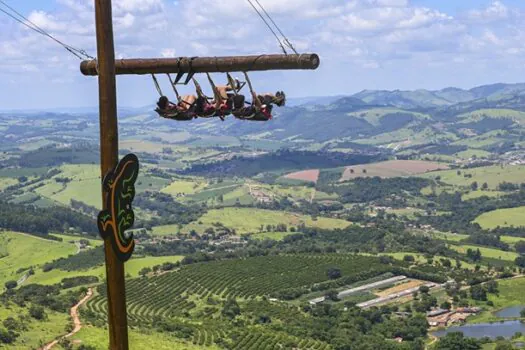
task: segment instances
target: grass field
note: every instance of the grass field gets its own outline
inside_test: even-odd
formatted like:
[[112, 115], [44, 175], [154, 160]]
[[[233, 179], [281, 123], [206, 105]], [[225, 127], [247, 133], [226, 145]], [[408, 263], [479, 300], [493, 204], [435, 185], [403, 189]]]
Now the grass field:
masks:
[[[351, 224], [344, 220], [329, 218], [319, 217], [315, 220], [308, 216], [293, 213], [250, 208], [224, 208], [220, 209], [210, 210], [197, 221], [184, 226], [182, 232], [187, 233], [194, 229], [198, 232], [202, 232], [214, 223], [219, 222], [227, 227], [235, 229], [238, 234], [259, 232], [261, 226], [283, 224], [287, 225], [288, 227], [297, 226], [304, 223], [307, 226], [327, 229], [344, 228]], [[202, 224], [197, 223], [202, 221]]]
[[[359, 177], [370, 176], [391, 177], [406, 176], [424, 173], [441, 169], [448, 169], [448, 165], [441, 163], [412, 160], [394, 160], [383, 162], [350, 166], [346, 168], [341, 178], [341, 181], [350, 180]], [[366, 174], [362, 172], [366, 170]]]
[[[148, 333], [139, 332], [136, 330], [131, 329], [129, 332], [129, 344], [131, 350], [153, 349], [158, 350], [196, 350], [201, 349], [218, 350], [219, 348], [215, 346], [210, 346], [194, 345], [189, 342], [184, 342], [179, 338], [171, 336], [167, 333], [154, 332]], [[83, 328], [70, 339], [75, 340], [80, 340], [81, 344], [95, 347], [98, 350], [107, 350], [108, 346], [108, 330], [89, 326]]]
[[161, 192], [169, 194], [175, 197], [179, 194], [186, 195], [194, 194], [205, 188], [207, 186], [207, 182], [200, 180], [194, 181], [178, 179], [173, 182], [167, 186], [162, 189]]
[[[100, 282], [104, 281], [106, 276], [104, 265], [80, 271], [66, 271], [55, 269], [48, 272], [44, 272], [40, 269], [36, 271], [35, 275], [29, 277], [28, 282], [31, 283], [35, 283], [47, 285], [58, 283], [64, 278], [78, 276], [94, 276], [98, 277]], [[131, 278], [138, 277], [141, 269], [145, 267], [152, 267], [156, 265], [162, 264], [165, 262], [176, 262], [182, 260], [183, 256], [139, 257], [133, 256], [126, 264], [125, 269], [126, 277]]]
[[466, 254], [466, 252], [469, 248], [473, 250], [479, 249], [483, 257], [504, 260], [509, 261], [513, 261], [519, 256], [517, 253], [513, 252], [504, 251], [492, 248], [468, 245], [450, 245], [450, 248], [459, 252], [459, 253]]
[[460, 234], [448, 233], [436, 232], [431, 234], [434, 239], [443, 239], [445, 240], [458, 242], [469, 237], [469, 235]]
[[75, 253], [77, 249], [75, 245], [70, 243], [47, 240], [33, 236], [12, 232], [0, 232], [0, 253], [4, 256], [0, 258], [0, 284], [2, 287], [5, 281], [12, 280], [18, 280], [25, 272], [17, 273], [15, 272], [21, 268], [28, 268], [31, 266], [37, 266], [61, 257], [66, 257], [71, 254]]
[[516, 207], [518, 208], [499, 209], [492, 211], [484, 213], [477, 217], [474, 221], [479, 224], [483, 228], [488, 229], [492, 229], [498, 226], [505, 227], [516, 226], [514, 227], [525, 226], [525, 207]]
[[492, 153], [489, 152], [484, 150], [478, 149], [467, 149], [467, 150], [457, 153], [456, 154], [457, 157], [465, 159], [469, 159], [474, 157], [474, 156], [478, 158], [485, 158], [489, 157]]
[[[460, 170], [460, 175], [456, 174], [458, 170], [450, 170], [434, 172], [420, 176], [434, 179], [438, 176], [442, 177], [440, 181], [453, 185], [466, 187], [470, 186], [472, 182], [477, 181], [479, 186], [486, 182], [489, 189], [495, 190], [500, 183], [505, 181], [518, 184], [523, 182], [525, 175], [525, 166], [520, 165], [508, 166], [492, 166], [468, 169]], [[466, 174], [471, 174], [471, 178], [463, 176]]]
[[[57, 313], [46, 309], [47, 319], [42, 321], [31, 320], [33, 321], [28, 324], [28, 331], [17, 332], [20, 334], [15, 343], [10, 345], [2, 344], [2, 349], [11, 349], [15, 350], [30, 349], [37, 349], [40, 345], [48, 342], [63, 334], [64, 334], [64, 329], [69, 320], [69, 316], [65, 313]], [[0, 320], [4, 321], [7, 317], [17, 315], [27, 315], [28, 313], [27, 308], [22, 308], [10, 303], [8, 307], [0, 304]]]
[[46, 180], [44, 186], [34, 190], [39, 194], [66, 205], [69, 205], [71, 199], [79, 200], [89, 205], [99, 207], [101, 202], [100, 195], [100, 167], [96, 165], [86, 164], [79, 164], [77, 165], [65, 165], [60, 167], [62, 173], [56, 176], [62, 178], [66, 177], [72, 180], [65, 185], [57, 183], [54, 179]]
[[520, 241], [525, 241], [525, 237], [504, 236], [500, 236], [500, 239], [501, 241], [512, 245]]

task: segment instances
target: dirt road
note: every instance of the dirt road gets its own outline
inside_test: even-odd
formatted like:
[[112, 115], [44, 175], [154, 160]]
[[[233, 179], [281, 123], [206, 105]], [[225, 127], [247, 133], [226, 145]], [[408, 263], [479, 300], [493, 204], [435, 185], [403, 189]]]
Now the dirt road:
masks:
[[74, 324], [74, 329], [69, 333], [53, 341], [41, 348], [41, 350], [49, 350], [53, 348], [61, 339], [70, 337], [77, 333], [82, 327], [82, 325], [78, 313], [78, 308], [86, 302], [92, 297], [93, 293], [93, 289], [89, 288], [87, 293], [85, 297], [83, 298], [75, 305], [70, 309], [70, 314]]

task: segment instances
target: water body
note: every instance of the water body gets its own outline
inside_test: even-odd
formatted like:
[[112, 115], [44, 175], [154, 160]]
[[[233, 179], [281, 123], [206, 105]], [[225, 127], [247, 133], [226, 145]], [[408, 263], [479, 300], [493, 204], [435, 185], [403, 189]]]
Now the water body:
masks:
[[507, 318], [520, 317], [520, 314], [521, 310], [525, 308], [525, 306], [521, 305], [517, 305], [519, 306], [514, 306], [503, 309], [495, 313], [495, 316], [503, 318]]
[[448, 328], [445, 330], [434, 332], [433, 335], [440, 337], [452, 332], [463, 332], [465, 336], [479, 339], [485, 337], [489, 337], [493, 339], [499, 336], [510, 338], [517, 332], [525, 333], [525, 324], [518, 321], [505, 321], [503, 322], [487, 323], [458, 326]]

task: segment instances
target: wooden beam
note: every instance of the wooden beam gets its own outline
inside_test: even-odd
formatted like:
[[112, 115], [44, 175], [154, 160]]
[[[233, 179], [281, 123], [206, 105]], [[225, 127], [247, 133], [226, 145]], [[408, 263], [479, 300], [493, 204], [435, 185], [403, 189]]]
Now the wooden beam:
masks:
[[[96, 31], [97, 43], [99, 98], [100, 139], [101, 161], [101, 172], [102, 178], [118, 164], [118, 133], [115, 66], [111, 0], [95, 0]], [[112, 246], [110, 238], [105, 238], [104, 243], [106, 269], [108, 308], [109, 342], [109, 350], [128, 350], [127, 312], [126, 307], [124, 264], [117, 256]], [[107, 193], [102, 188], [102, 207], [107, 210], [105, 198]]]
[[[199, 57], [191, 58], [187, 57], [175, 58], [129, 59], [123, 59], [115, 61], [115, 73], [118, 75], [176, 73], [180, 72], [187, 73], [191, 71], [198, 73], [240, 72], [245, 71], [292, 70], [314, 70], [318, 68], [320, 61], [318, 54], [308, 54], [292, 55], [277, 54], [273, 55], [236, 56], [214, 57]], [[97, 76], [97, 63], [95, 59], [90, 61], [82, 61], [80, 65], [80, 70], [84, 75], [91, 76]]]

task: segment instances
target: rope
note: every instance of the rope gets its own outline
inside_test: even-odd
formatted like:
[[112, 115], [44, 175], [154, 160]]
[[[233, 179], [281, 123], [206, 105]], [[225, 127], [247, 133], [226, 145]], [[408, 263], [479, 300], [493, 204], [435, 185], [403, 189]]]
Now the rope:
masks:
[[158, 92], [161, 97], [164, 96], [161, 89], [156, 77], [154, 74], [151, 74], [156, 88]]
[[271, 17], [262, 5], [258, 0], [255, 0], [256, 2], [262, 10], [270, 20], [273, 24], [275, 27], [283, 37], [284, 38], [284, 42], [295, 54], [299, 54], [298, 53], [285, 35]]
[[[1, 8], [0, 11], [16, 21], [32, 30], [53, 40], [63, 47], [68, 51], [78, 58], [81, 59], [85, 58], [94, 59], [91, 55], [87, 54], [85, 50], [76, 48], [61, 41], [57, 39], [53, 36], [25, 17], [19, 12], [10, 6], [2, 0], [0, 0], [0, 3], [21, 18], [18, 18], [12, 14]], [[19, 19], [22, 18], [23, 20]]]
[[287, 54], [286, 50], [281, 41], [275, 32], [271, 27], [269, 24], [259, 11], [253, 4], [250, 0], [247, 0], [248, 2], [256, 12], [259, 16], [264, 22], [278, 41], [279, 45], [283, 51], [286, 56]]
[[176, 90], [176, 85], [173, 81], [170, 74], [168, 72], [167, 75], [177, 98], [178, 102], [181, 102], [181, 98], [179, 94], [177, 88]]

